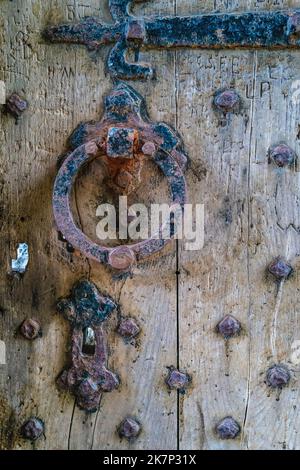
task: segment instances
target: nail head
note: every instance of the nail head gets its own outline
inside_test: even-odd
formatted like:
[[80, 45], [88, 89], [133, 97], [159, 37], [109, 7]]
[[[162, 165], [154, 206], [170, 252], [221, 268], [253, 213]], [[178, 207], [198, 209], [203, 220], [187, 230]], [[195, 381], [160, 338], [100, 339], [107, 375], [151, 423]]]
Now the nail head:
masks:
[[286, 366], [281, 364], [277, 364], [269, 368], [266, 375], [266, 379], [267, 385], [273, 388], [280, 388], [288, 384], [291, 378], [290, 372]]
[[230, 315], [226, 315], [219, 323], [217, 327], [218, 332], [226, 339], [230, 338], [239, 334], [241, 330], [241, 325], [239, 321], [234, 317]]
[[238, 94], [235, 90], [231, 89], [226, 89], [224, 90], [220, 90], [215, 93], [214, 100], [214, 104], [216, 108], [220, 111], [225, 112], [232, 112], [237, 111], [240, 105], [240, 98]]
[[296, 159], [296, 155], [294, 151], [288, 145], [284, 144], [280, 144], [274, 146], [269, 149], [269, 161], [275, 163], [277, 166], [282, 168], [288, 166], [292, 165], [295, 161]]
[[21, 429], [21, 433], [24, 438], [33, 441], [37, 440], [44, 432], [44, 424], [42, 420], [36, 417], [33, 417], [29, 419], [22, 425]]
[[129, 440], [131, 440], [135, 438], [140, 434], [141, 430], [141, 425], [135, 418], [127, 417], [122, 422], [119, 427], [118, 431], [121, 438], [125, 438]]
[[216, 427], [216, 431], [220, 439], [235, 439], [238, 435], [240, 432], [240, 426], [237, 422], [236, 420], [229, 416], [230, 417], [226, 417], [219, 422]]
[[40, 324], [37, 320], [30, 318], [24, 320], [22, 324], [20, 326], [20, 332], [24, 338], [25, 338], [29, 340], [33, 340], [41, 336], [42, 336], [42, 329]]
[[282, 258], [278, 257], [268, 266], [268, 269], [269, 273], [273, 275], [277, 280], [281, 280], [286, 279], [292, 274], [293, 270], [292, 266], [288, 263]]
[[170, 368], [168, 378], [167, 376], [166, 383], [170, 389], [173, 389], [178, 390], [184, 392], [187, 387], [188, 387], [192, 380], [190, 375], [174, 368]]

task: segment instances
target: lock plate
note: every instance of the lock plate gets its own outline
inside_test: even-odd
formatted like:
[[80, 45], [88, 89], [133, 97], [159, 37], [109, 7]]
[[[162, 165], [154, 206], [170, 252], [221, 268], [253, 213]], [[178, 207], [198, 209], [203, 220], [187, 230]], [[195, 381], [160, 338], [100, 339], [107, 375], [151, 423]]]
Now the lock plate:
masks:
[[71, 325], [71, 366], [63, 370], [57, 379], [57, 385], [62, 389], [70, 391], [76, 398], [77, 406], [89, 412], [95, 412], [98, 408], [102, 392], [111, 392], [119, 386], [119, 377], [107, 368], [108, 356], [106, 333], [103, 325], [117, 305], [107, 296], [103, 296], [94, 284], [86, 280], [80, 280], [73, 288], [70, 296], [59, 300], [57, 306], [58, 312], [64, 315]]

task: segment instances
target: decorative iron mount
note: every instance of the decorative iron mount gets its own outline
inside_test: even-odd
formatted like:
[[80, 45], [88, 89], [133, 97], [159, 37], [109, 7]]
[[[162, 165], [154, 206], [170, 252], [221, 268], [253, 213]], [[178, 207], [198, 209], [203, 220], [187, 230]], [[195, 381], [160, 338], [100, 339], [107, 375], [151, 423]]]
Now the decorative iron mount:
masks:
[[70, 391], [76, 398], [77, 406], [89, 412], [95, 412], [99, 405], [102, 393], [114, 391], [119, 385], [119, 378], [115, 373], [107, 369], [108, 353], [106, 334], [102, 325], [107, 320], [111, 313], [118, 306], [107, 296], [103, 296], [92, 282], [84, 279], [74, 285], [70, 296], [59, 300], [57, 307], [58, 312], [62, 313], [71, 324], [72, 343], [71, 348], [71, 364], [69, 368], [64, 369], [57, 379], [57, 385], [62, 389]]
[[145, 101], [135, 90], [125, 83], [119, 83], [105, 99], [105, 113], [99, 122], [80, 123], [69, 139], [70, 154], [68, 153], [58, 172], [54, 185], [52, 203], [57, 228], [68, 242], [86, 256], [99, 262], [103, 263], [120, 272], [129, 272], [136, 263], [161, 250], [172, 239], [162, 237], [164, 227], [169, 224], [171, 236], [176, 232], [176, 227], [172, 218], [172, 214], [164, 221], [156, 234], [151, 234], [151, 238], [129, 245], [122, 245], [112, 248], [98, 245], [87, 237], [76, 225], [72, 215], [71, 202], [72, 187], [81, 167], [95, 158], [100, 157], [106, 167], [109, 185], [119, 194], [128, 194], [140, 184], [140, 175], [143, 162], [147, 157], [157, 165], [167, 179], [172, 199], [172, 207], [179, 206], [183, 212], [186, 201], [186, 184], [184, 174], [187, 163], [187, 157], [183, 150], [182, 141], [178, 134], [168, 125], [160, 122], [156, 123], [150, 121], [146, 112]]
[[98, 50], [101, 45], [115, 44], [109, 55], [107, 64], [110, 74], [114, 77], [124, 79], [144, 79], [153, 77], [154, 72], [150, 65], [139, 63], [129, 63], [126, 59], [126, 53], [129, 48], [135, 50], [137, 58], [140, 48], [172, 48], [176, 47], [211, 48], [219, 49], [239, 47], [246, 48], [291, 48], [300, 47], [300, 10], [295, 10], [268, 12], [249, 12], [238, 14], [221, 14], [217, 13], [186, 17], [168, 17], [136, 18], [130, 14], [129, 7], [134, 0], [109, 0], [110, 12], [116, 24], [102, 24], [97, 17], [88, 17], [75, 24], [65, 24], [49, 27], [44, 31], [44, 36], [52, 42], [76, 43], [86, 45], [89, 50]]

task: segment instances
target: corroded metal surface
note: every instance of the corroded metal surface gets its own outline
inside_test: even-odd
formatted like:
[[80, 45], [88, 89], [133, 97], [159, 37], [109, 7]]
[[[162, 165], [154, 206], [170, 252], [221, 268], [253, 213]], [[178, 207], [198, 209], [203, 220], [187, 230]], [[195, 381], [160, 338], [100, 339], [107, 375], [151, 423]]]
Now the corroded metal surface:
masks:
[[17, 123], [18, 120], [28, 107], [28, 103], [25, 99], [20, 97], [17, 93], [13, 93], [12, 95], [7, 98], [5, 105], [5, 111], [10, 114], [15, 118]]
[[241, 325], [239, 321], [234, 317], [230, 315], [226, 315], [219, 323], [217, 326], [217, 331], [226, 339], [228, 339], [239, 334], [241, 330]]
[[192, 377], [188, 374], [172, 367], [170, 367], [168, 376], [166, 379], [166, 383], [169, 388], [169, 389], [173, 389], [177, 390], [181, 393], [184, 394], [186, 389], [188, 388], [192, 381]]
[[158, 232], [149, 239], [128, 246], [124, 245], [114, 248], [101, 246], [90, 240], [76, 225], [73, 219], [70, 200], [73, 183], [80, 169], [93, 158], [98, 157], [105, 163], [109, 176], [108, 184], [116, 191], [121, 194], [128, 194], [140, 184], [140, 173], [144, 159], [148, 158], [156, 164], [168, 180], [172, 199], [172, 205], [183, 207], [186, 200], [186, 185], [184, 175], [187, 162], [187, 157], [183, 151], [181, 139], [171, 127], [164, 123], [152, 123], [147, 116], [144, 100], [134, 89], [123, 83], [119, 83], [105, 99], [105, 110], [103, 118], [98, 122], [81, 123], [73, 133], [69, 140], [69, 145], [73, 152], [68, 155], [60, 168], [54, 184], [53, 199], [53, 207], [57, 228], [68, 243], [88, 257], [108, 265], [112, 268], [121, 271], [128, 271], [137, 262], [161, 250], [170, 240], [162, 237], [163, 224], [171, 224], [171, 234], [174, 229], [174, 222], [169, 220], [164, 221]]
[[26, 318], [22, 323], [19, 328], [21, 335], [25, 338], [29, 340], [33, 340], [38, 338], [42, 336], [42, 329], [40, 324], [36, 319], [32, 318]]
[[59, 301], [57, 305], [57, 310], [61, 313], [70, 321], [72, 330], [71, 367], [63, 370], [56, 382], [60, 388], [68, 390], [75, 395], [78, 406], [83, 409], [89, 412], [95, 412], [99, 404], [102, 392], [110, 392], [119, 386], [119, 382], [118, 375], [107, 369], [108, 355], [107, 344], [105, 332], [102, 326], [103, 322], [107, 319], [112, 311], [116, 308], [116, 304], [108, 297], [101, 295], [94, 284], [86, 280], [80, 280], [73, 288], [70, 296]]
[[139, 421], [132, 417], [126, 417], [122, 422], [119, 427], [118, 429], [118, 433], [121, 438], [125, 438], [129, 441], [132, 441], [138, 437], [142, 430], [142, 427]]
[[230, 112], [235, 112], [239, 110], [241, 104], [241, 100], [237, 92], [233, 89], [226, 89], [222, 90], [218, 90], [215, 94], [213, 103], [215, 108], [225, 114], [229, 113]]
[[83, 44], [91, 50], [98, 50], [102, 45], [111, 44], [115, 45], [108, 56], [107, 66], [112, 76], [124, 79], [135, 79], [152, 77], [154, 74], [151, 66], [139, 63], [128, 63], [125, 56], [128, 49], [134, 49], [138, 51], [140, 47], [151, 48], [172, 48], [176, 47], [223, 48], [243, 47], [252, 48], [264, 47], [269, 48], [291, 48], [300, 46], [300, 12], [295, 10], [267, 12], [247, 12], [240, 14], [222, 14], [218, 13], [187, 17], [170, 17], [136, 18], [130, 14], [129, 10], [132, 0], [110, 0], [109, 4], [112, 17], [115, 21], [113, 25], [104, 24], [96, 17], [86, 18], [77, 24], [64, 24], [48, 27], [43, 34], [49, 41]]
[[235, 439], [240, 433], [241, 429], [239, 424], [236, 420], [229, 416], [223, 419], [217, 424], [216, 429], [217, 434], [220, 439]]
[[292, 275], [293, 271], [293, 269], [291, 265], [284, 259], [280, 257], [277, 257], [268, 267], [268, 271], [277, 281], [281, 281], [282, 280], [287, 279]]
[[24, 439], [27, 439], [31, 441], [35, 441], [41, 437], [44, 433], [44, 430], [45, 426], [43, 421], [39, 418], [35, 417], [32, 417], [29, 419], [22, 425], [21, 430], [21, 434]]
[[285, 386], [290, 382], [291, 376], [291, 375], [288, 369], [285, 365], [281, 364], [276, 364], [268, 369], [266, 376], [266, 382], [269, 387], [276, 388], [281, 388]]
[[121, 337], [122, 336], [125, 340], [131, 340], [140, 334], [140, 327], [136, 320], [134, 318], [128, 317], [123, 317], [119, 323], [117, 331]]
[[296, 161], [297, 157], [295, 152], [292, 148], [287, 145], [283, 143], [279, 144], [277, 144], [272, 146], [269, 150], [269, 163], [273, 163], [277, 166], [281, 168], [293, 165]]

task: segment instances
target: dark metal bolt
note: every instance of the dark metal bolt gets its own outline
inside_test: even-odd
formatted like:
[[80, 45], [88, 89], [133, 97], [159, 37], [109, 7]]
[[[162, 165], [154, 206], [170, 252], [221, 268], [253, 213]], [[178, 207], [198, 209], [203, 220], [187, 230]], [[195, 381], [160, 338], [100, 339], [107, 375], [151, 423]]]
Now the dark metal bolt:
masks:
[[44, 432], [44, 424], [42, 420], [36, 417], [33, 417], [29, 419], [22, 425], [21, 429], [21, 433], [24, 438], [33, 441], [37, 440]]
[[42, 331], [40, 323], [36, 320], [31, 318], [24, 320], [19, 329], [23, 337], [29, 340], [33, 340], [41, 336], [42, 336]]
[[20, 97], [18, 94], [14, 93], [6, 100], [5, 110], [17, 119], [21, 116], [24, 111], [28, 108], [28, 102]]
[[123, 437], [129, 440], [131, 440], [137, 437], [140, 433], [142, 429], [141, 424], [134, 418], [128, 417], [123, 420], [118, 429], [118, 431], [119, 435], [122, 439]]
[[269, 149], [269, 163], [273, 162], [274, 163], [279, 167], [285, 167], [294, 164], [294, 163], [296, 159], [296, 155], [294, 151], [288, 145], [284, 144], [280, 144], [274, 146]]
[[291, 374], [286, 366], [281, 364], [277, 364], [268, 369], [266, 376], [266, 379], [267, 385], [273, 388], [280, 388], [288, 384], [291, 378]]
[[179, 390], [180, 392], [184, 392], [187, 387], [188, 387], [192, 380], [191, 376], [188, 374], [180, 371], [172, 367], [170, 368], [169, 369], [169, 374], [166, 380], [166, 383], [169, 388]]
[[241, 429], [239, 423], [231, 417], [226, 417], [220, 421], [217, 425], [216, 427], [216, 431], [220, 439], [233, 439], [237, 437], [240, 432]]
[[241, 325], [239, 321], [234, 317], [230, 315], [227, 315], [221, 320], [217, 326], [217, 331], [226, 339], [227, 339], [239, 334], [241, 330]]
[[134, 319], [130, 317], [126, 317], [128, 318], [123, 318], [120, 322], [117, 331], [120, 335], [126, 339], [131, 339], [135, 337], [139, 334], [140, 330], [140, 328], [135, 319]]
[[286, 262], [283, 258], [278, 257], [268, 266], [268, 270], [277, 280], [281, 280], [286, 279], [292, 274], [293, 270], [292, 266]]
[[240, 98], [236, 91], [232, 89], [227, 89], [225, 90], [220, 90], [215, 93], [214, 98], [214, 104], [216, 108], [220, 111], [227, 113], [229, 112], [233, 112], [238, 110], [240, 105]]

